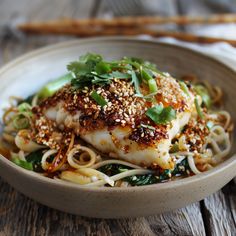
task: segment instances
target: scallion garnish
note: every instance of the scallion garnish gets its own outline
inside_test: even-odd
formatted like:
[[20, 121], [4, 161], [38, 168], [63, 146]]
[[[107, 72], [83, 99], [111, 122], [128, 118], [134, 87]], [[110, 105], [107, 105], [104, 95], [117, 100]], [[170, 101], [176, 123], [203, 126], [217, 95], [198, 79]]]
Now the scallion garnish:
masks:
[[151, 79], [148, 81], [149, 91], [151, 94], [152, 94], [157, 92], [158, 90], [157, 84], [155, 79]]
[[91, 94], [91, 96], [97, 103], [99, 105], [103, 107], [103, 106], [107, 105], [107, 103], [105, 99], [95, 91], [94, 90]]
[[21, 103], [20, 105], [18, 105], [17, 109], [18, 107], [19, 112], [26, 112], [30, 111], [32, 107], [31, 106], [31, 105], [25, 102]]
[[140, 67], [140, 71], [142, 79], [146, 81], [152, 80], [154, 78], [147, 72], [149, 71], [145, 70], [141, 65]]
[[13, 124], [14, 128], [16, 128], [18, 130], [25, 129], [29, 127], [30, 125], [29, 118], [28, 118], [22, 114], [20, 114], [16, 116], [13, 120]]
[[197, 98], [195, 98], [194, 101], [196, 109], [198, 115], [202, 120], [204, 118], [203, 113], [199, 104]]
[[63, 76], [62, 76], [55, 80], [47, 84], [40, 90], [38, 94], [39, 98], [46, 98], [52, 96], [55, 92], [66, 84], [70, 82], [71, 81], [73, 77], [71, 73], [70, 73]]
[[186, 86], [185, 82], [181, 81], [179, 81], [179, 84], [184, 93], [189, 97], [190, 97], [189, 91], [187, 85]]
[[201, 96], [203, 104], [208, 108], [210, 108], [210, 107], [212, 103], [210, 96], [207, 89], [204, 86], [200, 85], [196, 85], [195, 84], [194, 89], [199, 96]]
[[153, 107], [148, 109], [146, 113], [147, 116], [157, 124], [166, 124], [176, 118], [176, 112], [171, 106], [165, 107], [162, 106], [164, 105], [157, 105]]

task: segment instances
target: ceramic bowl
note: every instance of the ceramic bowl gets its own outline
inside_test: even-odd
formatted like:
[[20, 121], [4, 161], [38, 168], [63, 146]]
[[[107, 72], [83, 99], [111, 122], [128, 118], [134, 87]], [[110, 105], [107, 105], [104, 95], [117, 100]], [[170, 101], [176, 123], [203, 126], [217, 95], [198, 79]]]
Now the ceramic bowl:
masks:
[[[36, 173], [24, 169], [17, 166], [0, 155], [0, 175], [12, 186], [27, 196], [43, 204], [63, 211], [85, 216], [101, 218], [112, 218], [146, 216], [164, 212], [179, 208], [200, 200], [220, 189], [234, 177], [236, 173], [236, 156], [234, 155], [236, 146], [234, 145], [228, 159], [218, 166], [211, 170], [192, 177], [184, 178], [184, 179], [146, 186], [122, 188], [84, 188], [72, 183], [63, 183], [44, 177], [40, 176]], [[0, 73], [0, 110], [8, 105], [8, 97], [11, 95], [21, 96], [25, 97], [30, 94], [36, 91], [49, 80], [57, 77], [66, 72], [66, 65], [71, 61], [77, 59], [82, 54], [89, 52], [93, 52], [101, 54], [107, 59], [116, 59], [126, 56], [140, 57], [151, 61], [157, 64], [160, 70], [169, 72], [174, 76], [178, 77], [182, 75], [191, 74], [197, 75], [201, 79], [207, 80], [222, 87], [225, 93], [225, 109], [230, 112], [234, 121], [236, 118], [235, 99], [236, 83], [236, 72], [225, 65], [216, 60], [204, 55], [182, 47], [167, 44], [135, 39], [123, 38], [97, 38], [72, 41], [58, 44], [40, 49], [25, 55], [1, 68]]]

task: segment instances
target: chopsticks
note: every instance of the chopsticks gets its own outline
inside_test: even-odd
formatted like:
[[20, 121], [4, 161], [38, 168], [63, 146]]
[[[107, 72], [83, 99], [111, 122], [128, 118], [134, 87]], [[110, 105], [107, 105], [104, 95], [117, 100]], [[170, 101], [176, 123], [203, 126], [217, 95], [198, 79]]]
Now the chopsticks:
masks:
[[132, 36], [144, 34], [156, 37], [173, 37], [177, 39], [190, 42], [205, 43], [226, 42], [236, 47], [236, 40], [231, 40], [229, 39], [199, 36], [192, 34], [179, 32], [167, 31], [161, 31], [152, 29], [148, 26], [152, 25], [167, 24], [174, 23], [179, 25], [196, 24], [205, 24], [228, 23], [236, 22], [236, 14], [222, 14], [220, 15], [213, 15], [206, 17], [181, 16], [167, 17], [161, 17], [157, 16], [151, 17], [144, 16], [140, 17], [122, 17], [110, 19], [101, 19], [97, 18], [91, 19], [61, 19], [52, 21], [27, 23], [19, 25], [17, 28], [26, 33], [43, 34], [75, 35], [80, 37], [103, 36], [121, 35], [124, 36]]
[[200, 16], [202, 17], [196, 16], [176, 16], [168, 17], [154, 16], [124, 17], [120, 17], [109, 19], [98, 18], [86, 19], [72, 19], [66, 18], [53, 21], [23, 24], [18, 27], [23, 30], [24, 30], [42, 27], [47, 26], [59, 26], [63, 27], [70, 26], [84, 27], [88, 26], [99, 27], [131, 27], [138, 26], [136, 27], [144, 26], [152, 24], [170, 24], [172, 23], [180, 25], [195, 24], [205, 24], [228, 23], [236, 23], [236, 14], [219, 14], [221, 15]]

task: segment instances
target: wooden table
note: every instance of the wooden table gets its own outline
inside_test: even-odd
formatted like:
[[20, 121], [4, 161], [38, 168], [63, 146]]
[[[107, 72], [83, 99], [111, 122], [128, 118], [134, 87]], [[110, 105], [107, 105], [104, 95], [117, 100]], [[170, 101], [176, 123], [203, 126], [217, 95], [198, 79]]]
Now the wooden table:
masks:
[[[32, 235], [114, 235], [178, 235], [203, 235], [236, 236], [236, 197], [235, 186], [232, 181], [220, 191], [199, 202], [190, 205], [184, 208], [171, 212], [159, 215], [142, 218], [114, 220], [110, 220], [94, 219], [71, 215], [48, 208], [29, 199], [13, 189], [7, 183], [0, 179], [0, 236], [5, 235], [10, 236], [17, 235], [21, 236]], [[20, 35], [14, 31], [14, 24], [21, 21], [30, 20], [44, 20], [51, 19], [63, 16], [72, 17], [89, 17], [102, 16], [110, 14], [111, 5], [107, 5], [112, 1], [79, 0], [81, 1], [71, 0], [23, 0], [19, 1], [9, 0], [0, 0], [0, 65], [5, 63], [24, 53], [42, 46], [73, 38], [72, 37], [52, 36], [28, 36]], [[157, 0], [156, 3], [160, 13], [165, 15], [169, 15], [185, 13], [199, 13], [198, 9], [203, 9], [199, 1], [187, 1]], [[195, 2], [195, 6], [191, 5]]]

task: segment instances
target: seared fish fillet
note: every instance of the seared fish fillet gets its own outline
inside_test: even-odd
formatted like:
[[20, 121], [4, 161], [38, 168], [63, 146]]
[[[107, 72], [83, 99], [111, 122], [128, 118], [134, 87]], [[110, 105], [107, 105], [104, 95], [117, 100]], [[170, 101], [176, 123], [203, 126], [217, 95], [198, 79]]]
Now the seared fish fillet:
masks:
[[[174, 168], [174, 161], [169, 153], [170, 146], [172, 140], [188, 122], [195, 108], [194, 103], [194, 95], [190, 90], [188, 95], [182, 90], [178, 82], [168, 75], [165, 77], [157, 77], [156, 79], [159, 90], [152, 100], [136, 96], [134, 92], [134, 87], [129, 81], [123, 80], [115, 80], [110, 84], [103, 87], [99, 87], [95, 86], [78, 91], [73, 89], [70, 85], [64, 87], [51, 97], [45, 100], [33, 109], [35, 116], [35, 137], [38, 142], [43, 144], [52, 145], [49, 141], [52, 137], [51, 133], [43, 134], [45, 129], [42, 129], [42, 124], [50, 126], [54, 133], [67, 130], [74, 133], [103, 153], [115, 158], [122, 159], [132, 163], [149, 167], [153, 165], [157, 165], [164, 169], [170, 169]], [[156, 124], [145, 114], [147, 109], [161, 103], [165, 107], [170, 106], [176, 110], [176, 117], [167, 124]], [[95, 102], [91, 97], [92, 91], [95, 91], [108, 101], [106, 105], [102, 107]], [[145, 94], [145, 88], [141, 88], [142, 93]]]

